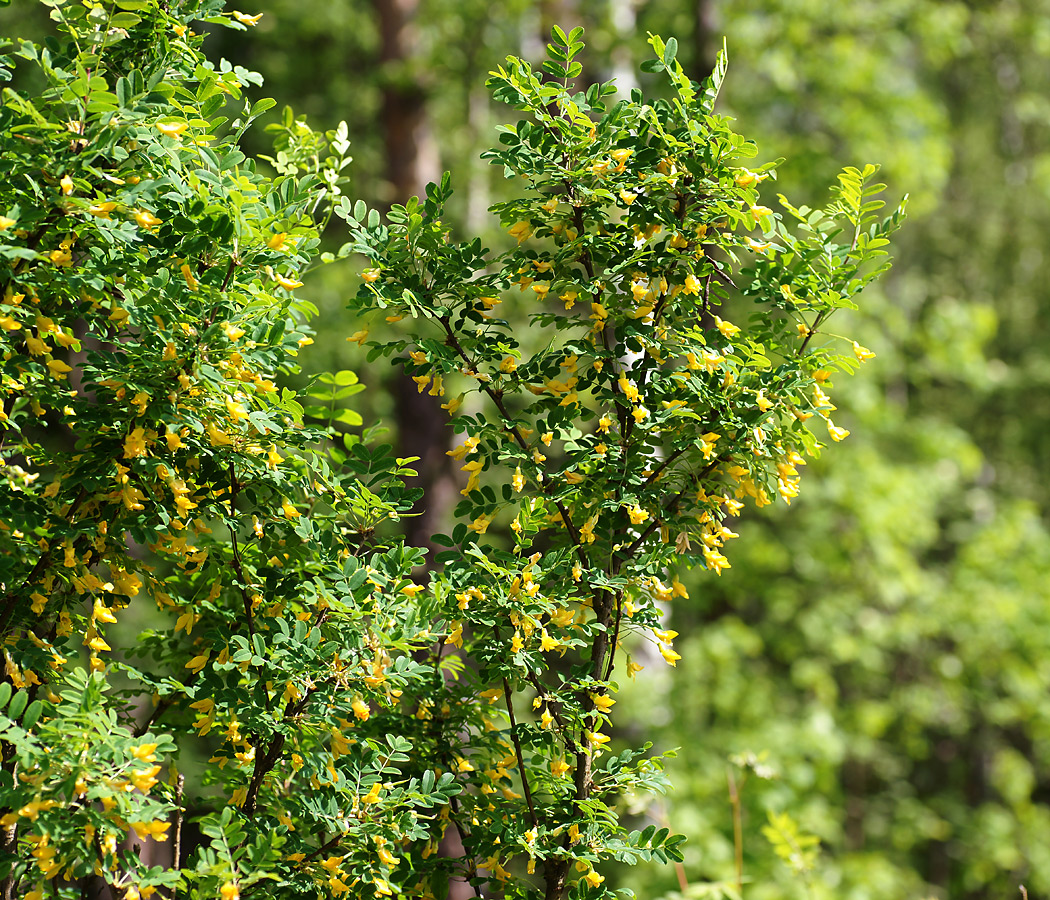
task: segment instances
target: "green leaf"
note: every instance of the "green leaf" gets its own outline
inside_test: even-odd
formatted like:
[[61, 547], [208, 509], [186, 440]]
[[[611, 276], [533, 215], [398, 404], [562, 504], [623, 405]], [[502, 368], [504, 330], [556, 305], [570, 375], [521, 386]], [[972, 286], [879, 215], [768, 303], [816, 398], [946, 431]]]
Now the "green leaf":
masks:
[[678, 47], [678, 43], [676, 39], [672, 37], [667, 40], [662, 56], [663, 62], [666, 67], [670, 67], [675, 59]]
[[24, 690], [19, 690], [14, 696], [11, 701], [7, 712], [11, 718], [17, 720], [25, 709], [28, 702], [28, 692]]
[[30, 731], [36, 724], [43, 710], [43, 703], [39, 700], [34, 700], [27, 708], [22, 720], [22, 727]]

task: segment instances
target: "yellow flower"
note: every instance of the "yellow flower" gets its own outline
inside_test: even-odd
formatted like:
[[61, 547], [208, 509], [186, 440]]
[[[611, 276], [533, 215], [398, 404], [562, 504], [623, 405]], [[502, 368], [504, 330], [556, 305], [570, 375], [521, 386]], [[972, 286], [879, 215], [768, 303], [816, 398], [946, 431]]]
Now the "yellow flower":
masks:
[[282, 500], [282, 501], [281, 509], [285, 517], [289, 519], [296, 519], [302, 516], [297, 508], [286, 498]]
[[579, 538], [584, 543], [593, 543], [595, 539], [593, 532], [598, 520], [597, 514], [587, 520], [584, 525], [579, 528]]
[[474, 519], [468, 527], [468, 530], [474, 531], [478, 534], [485, 534], [493, 519], [493, 515], [485, 515], [483, 514]]
[[143, 427], [136, 427], [126, 438], [124, 444], [124, 456], [127, 458], [141, 457], [146, 455], [145, 433]]
[[274, 279], [280, 287], [286, 290], [291, 291], [298, 287], [302, 286], [302, 282], [297, 280], [293, 277], [287, 277], [279, 273], [274, 273]]
[[38, 338], [31, 335], [26, 335], [26, 345], [31, 355], [38, 356], [46, 354], [50, 349], [49, 345]]
[[571, 769], [571, 765], [559, 759], [551, 760], [550, 768], [553, 776], [559, 778]]
[[446, 639], [445, 643], [453, 646], [462, 647], [463, 633], [463, 624], [460, 620], [452, 623], [452, 629]]
[[626, 191], [622, 189], [619, 192], [619, 196], [625, 205], [631, 205], [637, 197], [636, 193]]
[[628, 514], [632, 524], [639, 524], [645, 521], [649, 518], [649, 513], [636, 504], [633, 506], [628, 508]]
[[729, 322], [722, 320], [719, 316], [714, 316], [714, 320], [717, 328], [726, 338], [731, 338], [740, 332], [740, 328]]
[[676, 667], [676, 662], [683, 658], [670, 647], [659, 646], [659, 651], [667, 663], [673, 667]]
[[101, 218], [110, 218], [110, 213], [116, 208], [117, 204], [111, 200], [91, 205], [88, 210], [91, 215]]
[[557, 649], [561, 646], [560, 641], [550, 636], [544, 627], [541, 631], [540, 651], [546, 652]]
[[621, 390], [630, 402], [636, 402], [639, 398], [639, 393], [637, 388], [625, 375], [621, 375], [618, 380], [618, 384]]
[[72, 254], [69, 248], [64, 242], [62, 248], [50, 251], [49, 258], [53, 264], [59, 267], [69, 267], [72, 263]]
[[462, 467], [462, 471], [467, 471], [469, 475], [467, 484], [461, 492], [462, 495], [467, 496], [478, 487], [480, 480], [480, 472], [484, 464], [480, 461], [469, 461]]
[[53, 376], [59, 379], [65, 379], [67, 373], [73, 370], [69, 365], [62, 361], [58, 360], [52, 360], [47, 362], [47, 366]]
[[849, 430], [834, 425], [832, 421], [828, 418], [827, 423], [829, 434], [832, 439], [837, 442], [844, 440], [850, 434]]
[[745, 168], [741, 168], [738, 172], [734, 179], [735, 183], [739, 186], [743, 187], [747, 187], [765, 180], [769, 176], [765, 174], [760, 174], [752, 172]]
[[149, 229], [162, 223], [162, 220], [158, 218], [148, 211], [142, 209], [138, 209], [133, 213], [133, 217], [139, 226]]
[[525, 484], [525, 480], [519, 465], [515, 470], [512, 480], [512, 487], [515, 492], [521, 492], [523, 489]]
[[70, 195], [74, 189], [74, 185], [72, 180], [68, 174], [63, 176], [60, 182], [60, 188], [63, 195]]
[[508, 231], [510, 235], [516, 238], [519, 245], [531, 236], [533, 229], [531, 225], [528, 221], [520, 221], [509, 227]]
[[592, 888], [597, 888], [604, 882], [605, 878], [593, 870], [590, 870], [584, 877], [584, 879]]
[[599, 732], [584, 731], [585, 736], [592, 748], [601, 748], [610, 741], [610, 737]]
[[240, 895], [237, 885], [232, 882], [225, 882], [220, 889], [220, 895], [223, 900], [239, 900]]
[[182, 134], [187, 130], [188, 124], [184, 122], [159, 122], [154, 125], [158, 131], [165, 136], [180, 140]]
[[875, 357], [876, 355], [873, 351], [860, 345], [855, 340], [853, 343], [853, 350], [858, 360], [862, 362], [866, 361]]
[[356, 718], [361, 721], [366, 721], [370, 716], [371, 710], [368, 704], [362, 698], [358, 697], [352, 702], [351, 707]]
[[[239, 11], [232, 11], [232, 17], [242, 24], [250, 27], [256, 25], [261, 19], [263, 15], [262, 13], [251, 16]], [[225, 895], [224, 896], [224, 900], [226, 900]]]
[[760, 222], [765, 216], [772, 215], [773, 211], [769, 208], [761, 205], [751, 206], [750, 211], [752, 216], [756, 223]]
[[169, 451], [173, 451], [185, 446], [181, 440], [179, 435], [174, 431], [169, 431], [164, 435]]
[[196, 292], [199, 288], [199, 284], [188, 263], [184, 263], [180, 266], [180, 270], [185, 282], [190, 290]]
[[210, 653], [206, 653], [193, 657], [190, 661], [185, 664], [185, 667], [196, 673], [202, 670], [208, 662], [210, 657]]
[[106, 607], [96, 598], [93, 609], [93, 617], [98, 621], [112, 624], [118, 621], [111, 610]]
[[170, 827], [170, 823], [157, 820], [149, 822], [130, 822], [130, 826], [136, 833], [140, 839], [152, 838], [160, 842], [166, 841], [169, 836], [165, 833]]
[[513, 356], [507, 356], [500, 362], [500, 371], [505, 374], [513, 373], [517, 367], [517, 363]]

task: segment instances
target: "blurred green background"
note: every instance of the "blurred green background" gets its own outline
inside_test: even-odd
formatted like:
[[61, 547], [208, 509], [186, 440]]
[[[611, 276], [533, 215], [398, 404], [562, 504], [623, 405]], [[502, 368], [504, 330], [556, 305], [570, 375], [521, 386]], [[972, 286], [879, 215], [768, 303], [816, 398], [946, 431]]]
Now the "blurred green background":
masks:
[[[748, 898], [832, 897], [848, 900], [1014, 897], [1023, 882], [1034, 897], [1050, 896], [1050, 531], [1050, 286], [1044, 254], [1050, 231], [1050, 3], [1044, 0], [388, 0], [244, 0], [243, 12], [266, 14], [248, 34], [219, 30], [209, 38], [209, 53], [263, 73], [268, 94], [325, 129], [346, 118], [353, 143], [351, 196], [379, 206], [404, 199], [448, 168], [456, 185], [455, 228], [502, 241], [485, 209], [503, 196], [502, 175], [477, 159], [509, 112], [489, 103], [484, 76], [509, 53], [537, 59], [551, 23], [588, 29], [584, 78], [635, 85], [648, 31], [679, 38], [679, 57], [697, 79], [706, 74], [725, 35], [731, 62], [719, 109], [760, 146], [760, 160], [788, 157], [763, 201], [775, 208], [778, 190], [797, 203], [821, 202], [841, 166], [880, 162], [891, 199], [911, 193], [911, 217], [896, 241], [894, 270], [837, 329], [875, 350], [879, 356], [831, 392], [853, 436], [811, 466], [798, 501], [745, 516], [722, 578], [692, 572], [689, 601], [677, 600], [668, 617], [684, 658], [675, 671], [650, 658], [618, 708], [637, 737], [682, 750], [670, 769], [676, 791], [637, 813], [689, 835], [683, 871], [654, 867], [617, 875], [643, 898], [712, 892], [704, 883], [733, 877], [733, 833], [726, 774], [731, 754], [765, 751], [775, 780], [749, 779], [743, 790], [744, 859]], [[316, 271], [307, 288], [323, 312], [308, 369], [355, 368], [374, 389], [363, 395], [365, 419], [383, 418], [408, 453], [422, 456], [432, 511], [412, 525], [419, 541], [447, 514], [450, 478], [438, 413], [380, 364], [372, 367], [345, 337], [359, 327], [340, 311], [357, 284], [352, 266]], [[769, 809], [788, 812], [821, 842], [821, 855], [808, 880], [793, 876], [760, 833]], [[38, 34], [47, 12], [32, 0], [18, 0], [3, 15], [4, 34]], [[253, 150], [268, 150], [260, 129]]]

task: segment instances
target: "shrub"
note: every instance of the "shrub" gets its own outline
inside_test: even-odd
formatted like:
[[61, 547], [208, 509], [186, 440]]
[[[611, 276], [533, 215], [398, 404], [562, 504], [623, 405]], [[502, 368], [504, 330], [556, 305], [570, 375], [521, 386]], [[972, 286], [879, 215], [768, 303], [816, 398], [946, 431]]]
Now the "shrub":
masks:
[[[515, 58], [491, 75], [494, 95], [524, 113], [487, 156], [523, 189], [495, 209], [518, 245], [493, 256], [478, 241], [453, 242], [441, 217], [450, 178], [383, 217], [341, 196], [346, 131], [318, 135], [288, 114], [277, 127], [276, 177], [264, 176], [236, 146], [245, 129], [272, 104], [243, 100], [255, 74], [203, 58], [194, 20], [245, 28], [254, 17], [222, 11], [222, 0], [119, 0], [112, 7], [48, 0], [60, 37], [10, 48], [0, 66], [36, 68], [48, 85], [37, 95], [6, 89], [0, 113], [3, 442], [0, 577], [6, 677], [0, 688], [2, 876], [8, 896], [77, 896], [102, 881], [124, 897], [445, 896], [450, 878], [517, 895], [601, 897], [603, 860], [679, 859], [680, 835], [624, 827], [619, 802], [626, 792], [664, 789], [660, 760], [647, 745], [609, 751], [617, 679], [636, 673], [631, 646], [650, 639], [672, 667], [679, 658], [660, 617], [667, 601], [687, 598], [677, 568], [725, 569], [729, 519], [749, 496], [758, 506], [797, 495], [800, 465], [822, 445], [805, 423], [824, 420], [832, 440], [844, 438], [822, 384], [870, 353], [857, 345], [845, 355], [824, 334], [825, 321], [885, 268], [883, 247], [903, 213], [878, 222], [874, 166], [844, 171], [828, 210], [784, 207], [793, 227], [759, 201], [757, 187], [777, 166], [742, 167], [758, 151], [712, 111], [726, 63], [702, 86], [684, 77], [673, 40], [650, 39], [657, 56], [642, 68], [668, 78], [671, 100], [617, 99], [610, 83], [575, 92], [581, 32], [556, 30], [540, 71]], [[445, 397], [467, 481], [454, 525], [432, 567], [396, 537], [396, 521], [412, 507], [411, 464], [375, 442], [343, 402], [360, 388], [352, 372], [318, 374], [304, 397], [284, 385], [310, 340], [310, 303], [295, 296], [332, 210], [349, 224], [350, 240], [326, 262], [358, 252], [368, 258], [353, 310], [413, 322], [403, 338], [371, 345], [370, 358], [393, 356], [422, 389]], [[529, 329], [515, 329], [499, 304], [528, 315]], [[128, 836], [152, 842], [150, 865]], [[369, 342], [364, 324], [349, 339]]]

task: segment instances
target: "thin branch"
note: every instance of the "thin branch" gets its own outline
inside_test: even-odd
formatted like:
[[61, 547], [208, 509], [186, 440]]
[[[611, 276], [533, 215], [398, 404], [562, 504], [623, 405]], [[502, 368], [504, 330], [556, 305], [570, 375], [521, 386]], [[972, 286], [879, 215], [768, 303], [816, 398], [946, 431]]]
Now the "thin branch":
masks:
[[569, 724], [561, 715], [558, 706], [558, 701], [550, 699], [547, 690], [533, 673], [526, 671], [526, 678], [545, 702], [552, 716], [563, 730], [563, 738], [569, 751], [574, 754], [579, 752], [579, 747], [569, 733]]
[[[482, 389], [490, 398], [503, 418], [519, 447], [524, 450], [528, 450], [528, 444], [510, 415], [499, 393], [486, 384], [482, 383]], [[572, 521], [568, 510], [561, 500], [554, 498], [554, 503], [559, 512], [584, 567], [590, 567], [586, 552], [580, 540], [579, 533]], [[438, 320], [442, 324], [447, 336], [447, 342], [459, 355], [469, 367], [473, 368], [473, 362], [456, 337], [449, 324], [447, 317], [443, 317]], [[554, 487], [545, 484], [540, 486], [542, 492], [547, 495]]]
[[524, 792], [533, 828], [538, 827], [538, 821], [531, 790], [528, 780], [519, 736], [517, 732], [517, 725], [513, 707], [512, 695], [508, 680], [504, 676], [503, 681], [504, 694], [511, 727], [510, 731], [520, 772]]
[[181, 865], [181, 859], [183, 815], [182, 802], [184, 790], [185, 776], [180, 773], [177, 778], [175, 794], [175, 811], [173, 857], [173, 869], [178, 870]]

